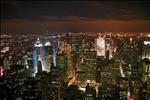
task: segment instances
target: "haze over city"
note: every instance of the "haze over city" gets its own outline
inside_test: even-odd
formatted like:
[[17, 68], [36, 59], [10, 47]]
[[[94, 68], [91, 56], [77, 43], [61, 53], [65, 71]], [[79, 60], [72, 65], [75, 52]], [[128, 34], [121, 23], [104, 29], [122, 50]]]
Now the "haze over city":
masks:
[[150, 3], [149, 1], [18, 1], [8, 1], [2, 0], [1, 3], [1, 33], [43, 33], [47, 31], [50, 32], [150, 32], [150, 14], [148, 10], [150, 9], [149, 5]]

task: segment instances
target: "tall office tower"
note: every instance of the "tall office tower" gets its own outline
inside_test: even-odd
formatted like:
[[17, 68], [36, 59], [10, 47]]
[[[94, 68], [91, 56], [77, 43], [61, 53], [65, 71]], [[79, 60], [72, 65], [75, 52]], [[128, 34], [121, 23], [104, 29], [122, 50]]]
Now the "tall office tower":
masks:
[[114, 43], [112, 37], [110, 35], [106, 35], [105, 38], [105, 47], [106, 57], [105, 55], [106, 59], [111, 59], [113, 54], [114, 48]]
[[107, 35], [105, 38], [105, 49], [106, 47], [105, 52], [105, 56], [106, 60], [109, 60], [110, 58], [110, 52], [111, 48], [110, 43], [110, 39]]
[[[150, 41], [146, 41], [148, 40], [144, 41], [143, 47], [142, 58], [143, 60], [145, 58], [150, 59]], [[150, 39], [150, 38], [149, 37], [149, 39]]]
[[69, 71], [68, 70], [68, 58], [67, 54], [63, 53], [59, 54], [58, 53], [57, 63], [60, 69], [61, 69], [65, 72]]
[[37, 67], [38, 59], [41, 59], [42, 67], [42, 71], [46, 71], [44, 57], [44, 50], [43, 45], [39, 39], [38, 37], [37, 40], [35, 44], [34, 43], [35, 48], [33, 53], [34, 67], [34, 76], [37, 72], [38, 67], [37, 69], [38, 65]]
[[59, 49], [58, 57], [60, 57], [58, 59], [60, 60], [61, 58], [64, 62], [65, 66], [64, 67], [67, 72], [68, 72], [69, 76], [72, 76], [74, 72], [72, 61], [71, 52], [71, 46], [66, 42], [68, 41], [62, 41], [60, 46]]
[[101, 37], [98, 37], [96, 40], [96, 46], [97, 52], [97, 56], [100, 56], [105, 57], [105, 48], [106, 50], [105, 45], [105, 39]]
[[142, 82], [144, 83], [144, 87], [143, 87], [147, 92], [144, 93], [145, 100], [148, 100], [150, 97], [149, 93], [150, 91], [150, 35], [148, 35], [148, 36], [143, 38], [143, 43], [142, 47], [143, 45], [142, 54], [142, 60], [143, 64], [142, 69]]
[[96, 79], [96, 66], [97, 68], [96, 63], [96, 51], [85, 51], [84, 54], [84, 59], [86, 67], [86, 68], [85, 72], [87, 76], [86, 77], [87, 80], [95, 81]]
[[143, 49], [142, 56], [143, 62], [142, 75], [142, 80], [143, 82], [147, 82], [149, 78], [150, 74], [150, 40], [149, 42], [150, 37], [149, 39], [145, 39], [143, 45]]
[[37, 51], [38, 50], [34, 49], [33, 54], [33, 66], [34, 66], [33, 70], [34, 76], [35, 76], [38, 70], [37, 69], [37, 62], [38, 58], [37, 55]]
[[79, 33], [70, 33], [70, 39], [71, 37], [70, 42], [72, 51], [78, 52], [79, 50], [79, 46], [81, 46], [82, 42], [82, 35]]
[[52, 50], [52, 46], [50, 42], [48, 41], [47, 41], [44, 46], [45, 50], [45, 67], [47, 72], [50, 72], [50, 69], [52, 61], [52, 54], [53, 56]]
[[89, 80], [95, 82], [96, 78], [96, 54], [97, 52], [95, 50], [95, 46], [94, 48], [95, 42], [95, 38], [91, 36], [85, 36], [83, 40], [83, 49], [82, 47], [83, 51], [82, 50], [83, 54], [83, 61], [81, 65], [80, 63], [80, 69], [79, 67], [76, 77], [77, 75], [77, 79], [82, 79], [80, 80], [86, 83], [86, 80]]
[[53, 41], [52, 45], [53, 53], [53, 63], [56, 68], [57, 65], [57, 59], [58, 47], [58, 41]]
[[[69, 45], [70, 53], [68, 57], [68, 62], [70, 62], [69, 59], [70, 61], [70, 57], [72, 61], [71, 62], [71, 64], [67, 64], [70, 66], [68, 66], [70, 71], [71, 70], [77, 71], [75, 70], [79, 69], [79, 65], [81, 60], [80, 53], [81, 50], [80, 49], [82, 44], [82, 40], [83, 36], [82, 38], [82, 33], [71, 33], [69, 34], [71, 39], [70, 39], [69, 43], [70, 42], [69, 44], [71, 45]], [[71, 55], [73, 56], [70, 56]], [[74, 72], [73, 73], [74, 75]]]

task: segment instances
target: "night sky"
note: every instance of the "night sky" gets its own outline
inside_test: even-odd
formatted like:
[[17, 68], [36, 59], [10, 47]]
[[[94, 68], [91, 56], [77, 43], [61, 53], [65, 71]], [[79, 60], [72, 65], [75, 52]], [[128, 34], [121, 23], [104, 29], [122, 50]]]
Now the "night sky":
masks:
[[93, 1], [40, 1], [12, 1], [2, 0], [1, 3], [1, 33], [43, 33], [48, 31], [49, 32], [89, 32], [121, 32], [150, 32], [150, 10], [149, 12], [150, 6], [150, 2], [148, 1]]

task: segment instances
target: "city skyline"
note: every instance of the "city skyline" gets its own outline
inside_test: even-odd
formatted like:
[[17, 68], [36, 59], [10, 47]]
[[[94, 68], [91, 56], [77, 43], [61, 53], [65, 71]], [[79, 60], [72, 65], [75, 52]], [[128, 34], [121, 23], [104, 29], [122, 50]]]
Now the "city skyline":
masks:
[[148, 100], [150, 96], [150, 19], [149, 7], [150, 1], [56, 1], [49, 1], [45, 0], [43, 1], [1, 0], [1, 25], [0, 58], [0, 100]]
[[94, 1], [50, 1], [3, 1], [5, 0], [1, 1], [1, 33], [34, 33], [55, 32], [105, 32], [150, 32], [149, 25], [150, 27], [150, 15], [148, 12], [149, 6], [148, 6], [150, 2], [148, 1]]

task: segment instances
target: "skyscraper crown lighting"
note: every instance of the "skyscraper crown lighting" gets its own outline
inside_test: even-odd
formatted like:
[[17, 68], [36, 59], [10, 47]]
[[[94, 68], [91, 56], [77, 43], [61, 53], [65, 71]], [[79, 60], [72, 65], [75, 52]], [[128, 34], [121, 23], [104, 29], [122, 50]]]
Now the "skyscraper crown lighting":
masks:
[[46, 46], [51, 46], [51, 43], [50, 42], [46, 42], [45, 45]]
[[35, 44], [33, 45], [36, 47], [43, 47], [43, 45], [39, 39], [38, 37], [37, 40]]

